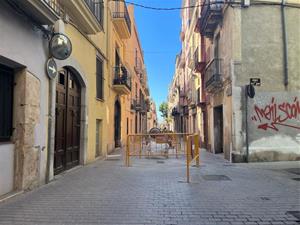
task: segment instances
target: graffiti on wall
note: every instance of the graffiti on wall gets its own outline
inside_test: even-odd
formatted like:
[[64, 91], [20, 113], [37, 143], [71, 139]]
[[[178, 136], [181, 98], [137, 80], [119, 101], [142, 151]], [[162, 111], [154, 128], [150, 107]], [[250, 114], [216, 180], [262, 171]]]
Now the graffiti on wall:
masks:
[[276, 97], [272, 97], [271, 102], [263, 106], [259, 106], [254, 103], [253, 114], [251, 115], [251, 119], [254, 123], [258, 123], [257, 129], [267, 130], [271, 129], [278, 132], [281, 126], [287, 127], [293, 129], [300, 129], [300, 123], [296, 124], [295, 121], [300, 122], [300, 103], [298, 97], [294, 97], [291, 101], [276, 101]]

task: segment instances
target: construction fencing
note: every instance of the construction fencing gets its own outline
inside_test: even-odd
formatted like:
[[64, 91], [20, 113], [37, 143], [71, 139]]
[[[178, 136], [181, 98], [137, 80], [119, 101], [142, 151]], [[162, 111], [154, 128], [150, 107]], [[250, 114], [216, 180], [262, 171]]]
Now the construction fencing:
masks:
[[181, 158], [185, 157], [186, 161], [186, 168], [187, 182], [190, 183], [190, 167], [194, 161], [198, 167], [200, 163], [199, 148], [199, 135], [195, 134], [179, 133], [157, 133], [155, 134], [133, 134], [127, 136], [125, 158], [125, 164], [128, 168], [131, 163], [130, 158], [134, 157], [139, 159], [143, 157], [149, 158], [160, 157], [170, 158], [169, 157]]

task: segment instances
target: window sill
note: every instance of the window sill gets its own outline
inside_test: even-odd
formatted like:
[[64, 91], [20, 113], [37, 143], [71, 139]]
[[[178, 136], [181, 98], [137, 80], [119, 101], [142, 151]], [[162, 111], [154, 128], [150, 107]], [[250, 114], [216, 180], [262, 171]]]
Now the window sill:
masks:
[[104, 102], [106, 100], [99, 98], [96, 97], [96, 100], [102, 102]]
[[11, 141], [0, 141], [0, 146], [3, 145], [15, 144]]

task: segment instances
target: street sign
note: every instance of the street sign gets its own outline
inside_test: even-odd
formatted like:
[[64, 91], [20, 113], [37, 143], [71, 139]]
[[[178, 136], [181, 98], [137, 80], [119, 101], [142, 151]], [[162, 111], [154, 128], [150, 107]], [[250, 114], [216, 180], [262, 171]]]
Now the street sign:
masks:
[[50, 79], [54, 79], [56, 77], [57, 73], [57, 66], [55, 60], [52, 58], [51, 58], [47, 60], [46, 65], [46, 69], [47, 75], [48, 75]]
[[259, 78], [250, 78], [250, 84], [254, 86], [261, 86], [261, 79]]
[[57, 34], [54, 34], [50, 41], [49, 46], [50, 55], [57, 59], [61, 60], [65, 60], [66, 59], [71, 55], [72, 49], [72, 45], [70, 40], [66, 35], [59, 33], [55, 33]]

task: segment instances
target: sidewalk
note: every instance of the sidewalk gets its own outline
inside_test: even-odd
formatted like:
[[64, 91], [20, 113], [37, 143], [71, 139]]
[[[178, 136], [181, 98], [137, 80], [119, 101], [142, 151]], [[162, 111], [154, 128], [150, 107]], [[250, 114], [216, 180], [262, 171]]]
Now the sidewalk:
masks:
[[0, 225], [48, 225], [53, 224], [82, 225], [102, 224], [100, 225], [149, 224], [199, 225], [232, 224], [240, 225], [247, 224], [298, 224], [299, 219], [295, 217], [300, 210], [300, 182], [292, 179], [300, 176], [292, 172], [299, 166], [299, 162], [259, 163], [247, 164], [231, 164], [220, 157], [207, 152], [201, 151], [201, 168], [191, 167], [191, 184], [185, 183], [185, 160], [167, 159], [163, 158], [133, 160], [130, 168], [124, 167], [121, 160], [112, 160], [100, 161], [68, 173], [50, 184], [39, 189], [14, 198], [0, 204]]

